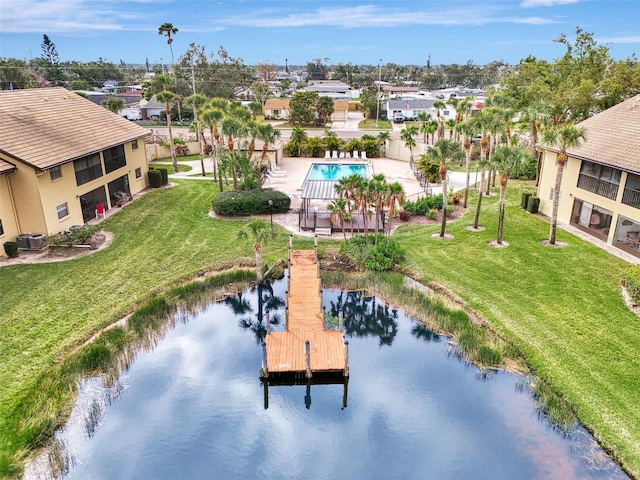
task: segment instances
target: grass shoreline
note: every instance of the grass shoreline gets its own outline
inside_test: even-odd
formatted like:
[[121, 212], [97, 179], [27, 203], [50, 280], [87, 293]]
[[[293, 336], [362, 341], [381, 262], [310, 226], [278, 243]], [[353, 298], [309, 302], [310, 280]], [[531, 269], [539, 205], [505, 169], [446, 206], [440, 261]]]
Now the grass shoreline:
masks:
[[[461, 297], [470, 308], [480, 313], [494, 329], [522, 352], [532, 371], [573, 407], [581, 421], [632, 477], [640, 476], [640, 357], [640, 322], [624, 305], [618, 284], [627, 264], [604, 251], [562, 231], [558, 237], [569, 246], [553, 250], [539, 244], [546, 237], [547, 223], [518, 209], [521, 184], [515, 182], [508, 193], [505, 239], [511, 246], [495, 250], [486, 244], [495, 237], [497, 218], [497, 197], [486, 198], [480, 223], [487, 227], [484, 232], [469, 232], [463, 228], [473, 214], [469, 208], [460, 220], [447, 225], [454, 239], [443, 242], [429, 239], [438, 226], [403, 226], [394, 235], [409, 253], [405, 269], [424, 284], [435, 281]], [[207, 214], [214, 191], [208, 182], [178, 182], [177, 187], [151, 192], [105, 221], [103, 227], [115, 234], [110, 248], [80, 259], [54, 264], [9, 266], [0, 270], [0, 280], [3, 284], [0, 355], [0, 363], [6, 367], [0, 373], [0, 432], [5, 432], [8, 419], [27, 404], [45, 374], [56, 366], [62, 352], [67, 352], [132, 309], [182, 281], [237, 262], [251, 262], [253, 258], [250, 242], [237, 242], [235, 234], [246, 221], [211, 219]], [[289, 235], [281, 231], [279, 239], [263, 249], [266, 262], [286, 257]], [[7, 476], [16, 473], [8, 468], [6, 453], [15, 447], [5, 433], [0, 433], [0, 474]], [[295, 248], [312, 248], [312, 239], [295, 238]], [[337, 243], [320, 241], [321, 252]]]

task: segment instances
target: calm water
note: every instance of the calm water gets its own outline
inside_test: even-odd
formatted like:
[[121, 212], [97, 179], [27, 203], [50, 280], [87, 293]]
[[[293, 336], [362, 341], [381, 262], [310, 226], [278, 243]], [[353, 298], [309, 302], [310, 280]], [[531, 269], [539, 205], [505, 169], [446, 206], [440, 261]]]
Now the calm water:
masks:
[[367, 166], [364, 164], [359, 164], [317, 163], [313, 163], [306, 178], [308, 180], [328, 180], [335, 181], [349, 176], [353, 174], [357, 174], [365, 178], [367, 177]]
[[[360, 293], [324, 292], [324, 303], [329, 313], [345, 309], [345, 325], [350, 343], [350, 375], [347, 408], [343, 408], [344, 385], [269, 386], [269, 408], [264, 409], [264, 390], [258, 378], [261, 359], [260, 339], [266, 329], [256, 318], [260, 308], [280, 308], [286, 285], [277, 281], [272, 289], [261, 290], [263, 302], [257, 302], [257, 292], [247, 292], [215, 304], [171, 330], [153, 351], [142, 354], [122, 377], [110, 405], [102, 406], [102, 391], [92, 379], [83, 384], [82, 409], [76, 409], [69, 426], [59, 434], [74, 465], [64, 478], [83, 479], [548, 479], [627, 478], [581, 428], [565, 439], [538, 416], [531, 396], [522, 388], [523, 378], [504, 372], [486, 376], [450, 355], [447, 338], [435, 335], [375, 297], [366, 298]], [[280, 316], [274, 315], [274, 328], [282, 328]]]

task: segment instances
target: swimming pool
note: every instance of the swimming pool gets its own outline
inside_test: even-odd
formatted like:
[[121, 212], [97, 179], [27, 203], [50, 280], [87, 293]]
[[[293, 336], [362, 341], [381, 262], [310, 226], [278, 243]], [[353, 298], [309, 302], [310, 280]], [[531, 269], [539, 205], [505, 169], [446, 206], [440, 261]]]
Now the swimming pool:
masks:
[[368, 178], [368, 171], [367, 164], [361, 163], [357, 164], [337, 163], [313, 163], [307, 175], [306, 180], [315, 180], [336, 181], [354, 174], [360, 175], [364, 178]]

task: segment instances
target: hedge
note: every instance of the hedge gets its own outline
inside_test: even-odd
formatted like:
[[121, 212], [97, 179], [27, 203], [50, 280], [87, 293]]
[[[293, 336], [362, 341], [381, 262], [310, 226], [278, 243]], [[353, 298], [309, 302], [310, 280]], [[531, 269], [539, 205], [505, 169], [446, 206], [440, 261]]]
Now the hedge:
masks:
[[289, 211], [291, 199], [284, 193], [270, 189], [257, 190], [225, 191], [215, 197], [212, 201], [212, 207], [216, 214], [226, 216], [241, 216], [258, 214], [277, 213]]

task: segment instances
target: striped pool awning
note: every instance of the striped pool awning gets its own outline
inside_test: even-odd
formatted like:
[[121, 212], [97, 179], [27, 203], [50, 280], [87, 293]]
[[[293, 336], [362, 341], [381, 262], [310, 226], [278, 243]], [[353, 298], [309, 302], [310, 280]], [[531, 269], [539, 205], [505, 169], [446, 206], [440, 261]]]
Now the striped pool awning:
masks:
[[338, 182], [337, 181], [319, 180], [305, 180], [304, 185], [303, 183], [301, 198], [303, 199], [313, 199], [332, 200], [340, 197], [335, 190], [335, 186]]

